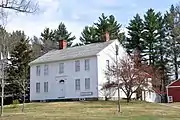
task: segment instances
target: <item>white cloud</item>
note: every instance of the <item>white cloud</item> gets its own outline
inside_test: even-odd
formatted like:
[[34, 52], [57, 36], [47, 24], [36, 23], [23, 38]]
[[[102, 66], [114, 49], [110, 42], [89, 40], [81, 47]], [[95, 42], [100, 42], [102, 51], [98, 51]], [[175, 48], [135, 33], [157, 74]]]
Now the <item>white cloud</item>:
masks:
[[[141, 1], [129, 0], [90, 0], [92, 1], [81, 0], [39, 0], [40, 12], [36, 15], [27, 15], [21, 14], [15, 15], [11, 15], [10, 14], [8, 23], [7, 28], [8, 31], [19, 30], [24, 30], [27, 35], [31, 36], [35, 35], [39, 37], [41, 32], [43, 32], [44, 28], [47, 27], [53, 29], [57, 28], [59, 23], [62, 22], [67, 26], [67, 30], [73, 34], [71, 35], [75, 35], [78, 40], [80, 38], [79, 37], [85, 25], [90, 25], [94, 22], [97, 21], [98, 18], [103, 12], [108, 15], [111, 14], [115, 15], [118, 20], [118, 22], [123, 23], [123, 28], [126, 26], [129, 21], [138, 11], [144, 11], [144, 9], [142, 6], [138, 6]], [[165, 6], [169, 7], [169, 3], [168, 5], [165, 5]]]

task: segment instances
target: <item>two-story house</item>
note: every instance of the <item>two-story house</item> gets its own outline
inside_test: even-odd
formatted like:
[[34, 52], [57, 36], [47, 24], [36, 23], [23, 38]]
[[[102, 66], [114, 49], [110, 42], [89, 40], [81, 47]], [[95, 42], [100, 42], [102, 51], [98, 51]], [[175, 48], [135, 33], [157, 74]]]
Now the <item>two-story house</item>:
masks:
[[[101, 90], [103, 83], [107, 82], [107, 78], [105, 75], [105, 71], [107, 68], [114, 60], [117, 57], [119, 59], [127, 55], [124, 49], [120, 44], [118, 40], [109, 40], [107, 35], [106, 37], [106, 41], [101, 43], [95, 43], [81, 46], [66, 48], [67, 44], [66, 41], [62, 40], [59, 41], [59, 50], [53, 50], [47, 53], [33, 61], [29, 64], [30, 66], [30, 101], [52, 100], [67, 99], [86, 99], [90, 98], [92, 99], [96, 99], [104, 97]], [[120, 94], [121, 98], [126, 98], [126, 96], [121, 89]], [[116, 100], [118, 96], [116, 91], [112, 97]], [[118, 48], [118, 55], [116, 56], [116, 48]], [[131, 96], [136, 98], [136, 95]]]
[[30, 101], [43, 100], [68, 99], [92, 98], [96, 98], [103, 97], [99, 91], [101, 88], [103, 83], [107, 81], [104, 72], [108, 63], [109, 65], [114, 57], [115, 59], [115, 49], [117, 45], [119, 49], [119, 56], [123, 56], [125, 51], [120, 45], [119, 40], [111, 40], [107, 39], [107, 41], [100, 43], [95, 43], [82, 46], [73, 47], [69, 48], [66, 48], [67, 43], [63, 39], [59, 43], [59, 50], [53, 50], [47, 53], [33, 61], [29, 64], [30, 66]]

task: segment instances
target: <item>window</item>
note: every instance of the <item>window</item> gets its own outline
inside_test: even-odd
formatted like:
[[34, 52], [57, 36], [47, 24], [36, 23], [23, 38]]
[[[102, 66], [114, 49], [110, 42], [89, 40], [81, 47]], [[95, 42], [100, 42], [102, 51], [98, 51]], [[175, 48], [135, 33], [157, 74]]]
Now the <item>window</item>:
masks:
[[64, 73], [64, 63], [60, 63], [59, 66], [59, 71], [60, 75], [62, 73]]
[[48, 92], [48, 82], [44, 82], [44, 92]]
[[85, 87], [86, 91], [88, 89], [90, 89], [90, 78], [85, 78]]
[[36, 83], [36, 93], [40, 93], [40, 83], [38, 83], [40, 82]]
[[76, 73], [78, 71], [80, 71], [80, 61], [78, 60], [76, 61], [75, 62], [75, 69]]
[[36, 75], [39, 76], [40, 76], [40, 66], [36, 66]]
[[48, 65], [44, 65], [44, 75], [48, 75]]
[[85, 62], [85, 70], [89, 70], [90, 68], [89, 63], [89, 59], [86, 59]]
[[109, 70], [109, 60], [106, 60], [106, 65]]
[[80, 79], [76, 79], [75, 82], [75, 90], [80, 90]]

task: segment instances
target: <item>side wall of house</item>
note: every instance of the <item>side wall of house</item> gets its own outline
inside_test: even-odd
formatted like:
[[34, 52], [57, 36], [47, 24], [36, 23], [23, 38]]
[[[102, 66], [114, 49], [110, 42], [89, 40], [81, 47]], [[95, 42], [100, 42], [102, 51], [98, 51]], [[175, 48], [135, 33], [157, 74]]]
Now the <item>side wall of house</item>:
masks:
[[[124, 49], [120, 44], [118, 41], [116, 41], [114, 42], [108, 46], [103, 50], [99, 53], [97, 57], [98, 57], [98, 86], [99, 96], [100, 98], [104, 98], [105, 92], [106, 91], [101, 90], [103, 83], [107, 82], [108, 81], [106, 75], [105, 77], [105, 72], [107, 69], [107, 60], [109, 60], [109, 64], [110, 66], [115, 62], [116, 58], [116, 52], [115, 52], [116, 50], [115, 45], [118, 45], [119, 50], [118, 53], [117, 59], [120, 59], [126, 56], [126, 53]], [[120, 97], [122, 98], [126, 98], [126, 97], [125, 93], [121, 90], [120, 91]], [[114, 95], [112, 96], [113, 98], [111, 99], [117, 99], [118, 96], [117, 91], [116, 91]], [[133, 94], [132, 98], [136, 97], [135, 96], [135, 94]]]
[[[59, 82], [60, 80], [64, 80], [64, 89], [65, 93], [64, 95], [64, 99], [71, 98], [97, 97], [98, 96], [97, 89], [98, 85], [97, 87], [97, 57], [95, 56], [93, 57], [77, 59], [76, 60], [80, 60], [80, 70], [79, 72], [75, 72], [75, 60], [61, 61], [57, 62], [49, 63], [45, 64], [47, 65], [49, 66], [48, 71], [48, 75], [45, 76], [44, 73], [44, 64], [39, 64], [41, 69], [40, 72], [40, 76], [37, 76], [36, 73], [36, 66], [38, 65], [33, 65], [31, 66], [30, 79], [30, 100], [39, 100], [56, 99], [60, 99], [62, 91], [61, 87], [62, 87]], [[90, 62], [90, 69], [89, 71], [85, 71], [85, 64], [84, 60], [89, 58]], [[90, 78], [90, 89], [88, 90], [85, 89], [85, 78]], [[80, 79], [80, 90], [78, 91], [75, 90], [75, 79]], [[64, 72], [63, 74], [59, 74], [59, 65], [60, 63], [64, 63]], [[39, 82], [40, 84], [40, 93], [36, 93], [36, 83]], [[44, 92], [44, 82], [48, 82], [48, 92]], [[92, 92], [92, 95], [84, 95], [89, 93]], [[84, 94], [82, 97], [81, 93], [84, 92]]]
[[156, 93], [152, 91], [146, 90], [147, 91], [142, 91], [142, 100], [149, 102], [154, 102], [152, 103], [156, 102], [154, 103], [160, 103], [161, 101], [161, 96]]

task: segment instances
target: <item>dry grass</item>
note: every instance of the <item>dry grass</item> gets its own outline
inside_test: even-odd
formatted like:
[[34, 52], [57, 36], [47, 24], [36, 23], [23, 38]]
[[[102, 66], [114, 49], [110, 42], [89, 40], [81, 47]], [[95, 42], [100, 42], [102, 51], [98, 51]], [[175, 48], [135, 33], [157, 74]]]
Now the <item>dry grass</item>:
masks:
[[180, 102], [176, 102], [178, 103], [170, 103], [169, 105], [173, 106], [178, 107], [180, 108]]
[[43, 103], [36, 103], [26, 104], [26, 106], [25, 113], [21, 113], [21, 107], [15, 108], [6, 107], [4, 117], [0, 118], [0, 120], [179, 120], [180, 118], [179, 109], [175, 109], [164, 106], [162, 106], [157, 104], [147, 103], [133, 102], [128, 104], [123, 102], [122, 104], [121, 102], [122, 108], [122, 112], [121, 114], [117, 113], [117, 107], [115, 102], [95, 101], [97, 102], [65, 102]]

